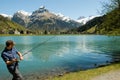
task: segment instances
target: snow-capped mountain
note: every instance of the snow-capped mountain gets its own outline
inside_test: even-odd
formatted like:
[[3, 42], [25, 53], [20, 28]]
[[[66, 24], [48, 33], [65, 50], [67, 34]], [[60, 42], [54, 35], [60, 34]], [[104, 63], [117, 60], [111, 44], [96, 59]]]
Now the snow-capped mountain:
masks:
[[29, 16], [32, 14], [23, 10], [19, 10], [21, 11], [17, 11], [13, 16], [12, 20], [15, 22], [17, 22], [17, 23], [22, 25], [23, 26], [27, 27], [27, 25], [29, 21]]
[[86, 17], [82, 16], [79, 18], [77, 19], [79, 20], [75, 20], [78, 22], [83, 24], [83, 25], [87, 23], [89, 21], [95, 18], [96, 17], [100, 17], [100, 15], [95, 15], [97, 16], [92, 16]]
[[32, 14], [23, 10], [19, 10], [21, 11], [17, 11], [13, 16], [14, 18], [16, 16], [20, 18], [25, 19], [31, 15]]
[[19, 11], [14, 14], [12, 20], [16, 22], [21, 25], [26, 26], [28, 28], [33, 29], [48, 30], [48, 31], [59, 30], [59, 31], [62, 30], [66, 30], [71, 29], [76, 27], [80, 27], [78, 26], [82, 25], [74, 20], [70, 19], [70, 18], [63, 15], [64, 14], [57, 13], [59, 14], [55, 13], [54, 13], [45, 8], [45, 6], [40, 7], [38, 10], [36, 10], [31, 14], [22, 10], [23, 11]]
[[68, 22], [73, 19], [71, 19], [71, 18], [64, 15], [60, 13], [54, 13], [53, 11], [53, 15], [54, 14], [58, 17], [67, 22]]

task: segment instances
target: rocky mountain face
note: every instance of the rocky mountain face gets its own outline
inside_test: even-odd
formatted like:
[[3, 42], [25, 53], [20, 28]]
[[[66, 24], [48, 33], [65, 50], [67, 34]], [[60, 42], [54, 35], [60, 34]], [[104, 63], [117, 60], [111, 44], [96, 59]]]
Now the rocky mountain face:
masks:
[[23, 26], [27, 27], [27, 23], [28, 24], [30, 20], [29, 17], [31, 14], [22, 10], [17, 12], [13, 15], [12, 20], [13, 21]]
[[70, 18], [65, 16], [61, 14], [58, 14], [51, 12], [43, 6], [41, 7], [37, 10], [32, 13], [33, 14], [30, 14], [24, 11], [19, 11], [13, 15], [13, 16], [12, 20], [17, 23], [30, 29], [35, 30], [45, 31], [45, 30], [50, 32], [53, 31], [53, 32], [56, 31], [65, 31], [70, 29], [79, 27], [81, 24], [74, 20], [70, 19]]

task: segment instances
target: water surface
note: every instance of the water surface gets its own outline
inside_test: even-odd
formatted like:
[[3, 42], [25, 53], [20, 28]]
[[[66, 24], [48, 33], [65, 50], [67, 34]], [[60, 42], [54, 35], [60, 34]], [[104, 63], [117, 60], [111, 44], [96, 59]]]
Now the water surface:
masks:
[[[5, 41], [10, 39], [16, 42], [16, 48], [22, 53], [26, 52], [33, 48], [35, 48], [34, 49], [24, 56], [24, 61], [21, 61], [20, 64], [20, 70], [23, 75], [26, 76], [26, 75], [38, 77], [43, 76], [51, 75], [55, 75], [61, 73], [72, 71], [76, 71], [85, 69], [94, 68], [96, 65], [107, 64], [107, 63], [113, 61], [117, 56], [119, 59], [120, 51], [120, 37], [118, 36], [108, 36], [90, 35], [92, 36], [87, 35], [83, 35], [83, 36], [41, 36], [12, 36], [0, 37], [0, 51], [2, 52], [3, 48], [4, 50], [5, 44], [4, 46]], [[9, 76], [9, 74], [4, 63], [0, 57], [0, 80], [9, 80], [7, 79], [6, 79], [6, 75]], [[36, 47], [37, 45], [42, 43], [47, 40], [48, 40], [46, 43], [43, 44], [37, 47]], [[47, 39], [51, 39], [49, 40]], [[29, 78], [28, 80], [30, 80]], [[54, 38], [51, 38], [52, 37]], [[11, 79], [11, 76], [10, 77]]]

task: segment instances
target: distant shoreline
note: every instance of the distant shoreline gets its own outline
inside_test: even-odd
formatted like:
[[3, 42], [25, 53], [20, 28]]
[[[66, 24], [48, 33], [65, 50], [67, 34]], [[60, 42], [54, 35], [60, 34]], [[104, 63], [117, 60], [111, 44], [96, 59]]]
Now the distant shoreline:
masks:
[[75, 36], [90, 35], [95, 35], [108, 36], [120, 36], [120, 34], [118, 35], [106, 34], [100, 35], [102, 34], [48, 34], [46, 35], [42, 34], [44, 35], [38, 34], [28, 34], [30, 35], [26, 34], [19, 34], [21, 35], [17, 34], [0, 34], [0, 37], [9, 36], [72, 36], [70, 35]]

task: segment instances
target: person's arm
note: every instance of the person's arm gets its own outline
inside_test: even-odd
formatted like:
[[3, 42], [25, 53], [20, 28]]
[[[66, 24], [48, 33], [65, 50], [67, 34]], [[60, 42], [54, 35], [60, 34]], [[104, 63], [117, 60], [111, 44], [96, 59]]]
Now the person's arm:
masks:
[[19, 52], [16, 53], [19, 55], [20, 60], [23, 60], [24, 59], [21, 53]]
[[13, 61], [6, 61], [6, 64], [9, 65], [14, 64], [12, 63], [19, 61], [16, 59], [11, 60]]
[[17, 59], [9, 60], [8, 56], [7, 58], [7, 53], [5, 52], [4, 51], [1, 55], [1, 56], [7, 65], [9, 65], [14, 64], [12, 63], [19, 61]]

